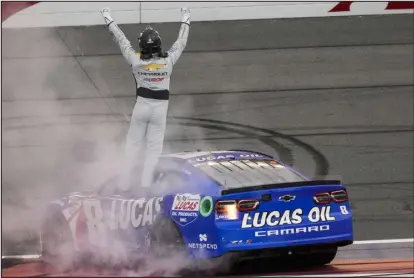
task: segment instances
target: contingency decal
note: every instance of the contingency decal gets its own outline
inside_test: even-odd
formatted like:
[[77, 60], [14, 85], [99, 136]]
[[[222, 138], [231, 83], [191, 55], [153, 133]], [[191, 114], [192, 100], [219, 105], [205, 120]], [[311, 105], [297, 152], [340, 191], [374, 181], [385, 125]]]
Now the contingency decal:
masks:
[[207, 217], [212, 213], [213, 209], [213, 201], [212, 197], [208, 196], [206, 196], [202, 198], [200, 204], [200, 213], [203, 217]]
[[184, 194], [178, 194], [175, 196], [171, 211], [171, 216], [174, 221], [181, 226], [185, 226], [193, 222], [197, 219], [199, 214], [200, 200], [201, 199], [199, 194], [194, 194], [196, 195], [186, 193]]
[[201, 249], [214, 250], [218, 249], [218, 245], [216, 244], [214, 244], [208, 243], [208, 238], [207, 234], [199, 234], [199, 242], [195, 243], [188, 243], [188, 247], [192, 249]]

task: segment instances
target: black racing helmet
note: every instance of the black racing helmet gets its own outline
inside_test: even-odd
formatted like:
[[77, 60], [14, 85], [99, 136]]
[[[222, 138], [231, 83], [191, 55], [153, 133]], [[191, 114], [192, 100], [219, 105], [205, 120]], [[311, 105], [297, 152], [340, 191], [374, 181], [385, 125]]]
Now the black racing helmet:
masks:
[[148, 26], [140, 35], [138, 39], [139, 47], [142, 53], [150, 54], [154, 53], [158, 53], [161, 51], [162, 45], [162, 41], [160, 36], [158, 32], [149, 26]]

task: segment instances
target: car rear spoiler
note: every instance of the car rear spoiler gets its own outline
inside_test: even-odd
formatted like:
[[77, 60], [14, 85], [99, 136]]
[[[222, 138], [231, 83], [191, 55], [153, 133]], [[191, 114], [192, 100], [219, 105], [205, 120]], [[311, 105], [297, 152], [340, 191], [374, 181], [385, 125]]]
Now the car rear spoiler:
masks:
[[235, 188], [229, 189], [225, 189], [221, 191], [221, 196], [235, 193], [239, 193], [253, 191], [270, 189], [285, 188], [294, 187], [307, 186], [328, 185], [340, 185], [342, 181], [338, 180], [314, 180], [312, 181], [306, 181], [292, 182], [284, 183], [270, 184], [254, 186]]

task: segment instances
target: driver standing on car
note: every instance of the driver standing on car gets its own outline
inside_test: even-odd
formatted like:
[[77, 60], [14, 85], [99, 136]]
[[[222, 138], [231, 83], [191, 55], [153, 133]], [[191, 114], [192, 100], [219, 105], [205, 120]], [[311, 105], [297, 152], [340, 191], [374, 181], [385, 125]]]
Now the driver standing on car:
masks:
[[137, 54], [124, 34], [111, 17], [109, 8], [103, 8], [101, 12], [106, 24], [119, 46], [124, 57], [128, 62], [131, 67], [136, 84], [136, 103], [132, 115], [125, 147], [126, 160], [127, 165], [123, 171], [120, 184], [120, 189], [124, 190], [128, 190], [130, 186], [132, 171], [137, 162], [142, 160], [141, 154], [145, 143], [145, 159], [143, 172], [140, 186], [147, 187], [151, 185], [155, 166], [162, 152], [167, 113], [169, 101], [169, 96], [170, 78], [172, 73], [172, 69], [178, 60], [186, 46], [188, 38], [190, 25], [190, 11], [186, 8], [181, 8], [182, 18], [178, 38], [167, 53], [162, 50], [162, 41], [159, 33], [155, 30], [148, 26], [138, 37], [138, 44], [141, 51]]

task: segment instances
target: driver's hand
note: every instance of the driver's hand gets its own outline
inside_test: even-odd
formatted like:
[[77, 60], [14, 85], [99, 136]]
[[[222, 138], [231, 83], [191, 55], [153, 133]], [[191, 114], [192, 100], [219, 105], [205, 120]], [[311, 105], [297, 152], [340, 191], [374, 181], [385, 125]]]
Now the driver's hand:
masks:
[[183, 7], [181, 10], [182, 16], [181, 22], [190, 25], [190, 15], [191, 17], [190, 11], [187, 7]]
[[104, 18], [106, 25], [110, 25], [114, 20], [112, 18], [110, 14], [110, 8], [106, 7], [101, 10], [101, 13]]

